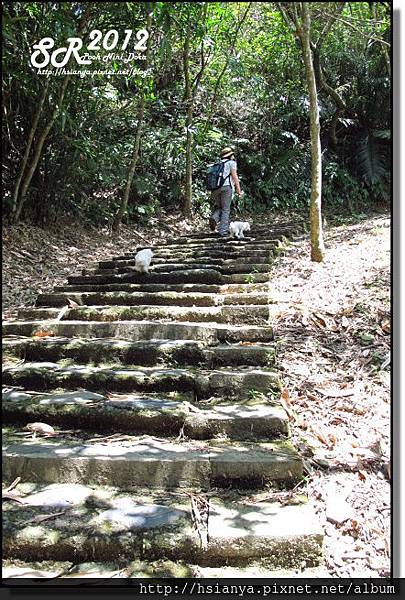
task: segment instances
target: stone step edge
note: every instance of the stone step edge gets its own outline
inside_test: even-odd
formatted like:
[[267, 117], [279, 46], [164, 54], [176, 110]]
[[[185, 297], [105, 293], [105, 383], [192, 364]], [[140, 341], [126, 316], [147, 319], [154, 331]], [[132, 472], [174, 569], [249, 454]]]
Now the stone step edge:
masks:
[[86, 285], [76, 284], [53, 287], [53, 293], [100, 293], [123, 292], [130, 293], [134, 291], [138, 293], [159, 293], [159, 291], [185, 293], [189, 292], [206, 293], [211, 295], [220, 294], [225, 294], [229, 296], [242, 293], [254, 294], [259, 290], [267, 293], [269, 286], [269, 282], [265, 282], [254, 284], [245, 282], [240, 284], [196, 284], [191, 283], [179, 284], [155, 283], [156, 284], [140, 283], [122, 283]]
[[108, 396], [85, 391], [68, 391], [42, 394], [15, 390], [10, 390], [2, 393], [2, 405], [3, 423], [22, 424], [40, 422], [64, 429], [79, 428], [94, 432], [118, 431], [122, 433], [137, 433], [160, 434], [166, 436], [182, 435], [192, 439], [210, 439], [220, 435], [235, 439], [273, 439], [289, 435], [289, 423], [287, 415], [283, 407], [274, 403], [247, 402], [243, 404], [224, 402], [197, 406], [191, 394], [185, 395], [177, 394], [172, 397], [153, 397], [137, 394], [117, 394]]
[[153, 293], [132, 291], [68, 292], [69, 291], [46, 293], [39, 294], [36, 300], [36, 307], [62, 307], [69, 304], [69, 300], [72, 300], [81, 306], [151, 306], [206, 307], [213, 306], [217, 307], [226, 306], [266, 305], [273, 302], [268, 293], [245, 293], [225, 294], [178, 292], [157, 292]]
[[128, 364], [132, 363], [148, 366], [153, 366], [158, 364], [171, 365], [196, 365], [208, 368], [230, 365], [235, 366], [248, 365], [260, 367], [273, 367], [276, 361], [277, 344], [273, 342], [266, 344], [209, 344], [193, 340], [164, 340], [134, 341], [104, 338], [84, 338], [50, 337], [38, 338], [15, 336], [3, 336], [3, 356], [20, 358], [30, 362], [35, 362], [39, 360], [48, 360], [55, 362], [64, 359], [70, 359], [85, 363], [92, 362], [96, 364], [105, 361], [105, 356], [121, 364]]
[[[163, 275], [176, 273], [178, 274], [184, 271], [197, 270], [215, 270], [223, 275], [242, 274], [247, 275], [253, 273], [270, 273], [271, 266], [267, 263], [245, 263], [242, 261], [236, 261], [234, 265], [224, 264], [220, 260], [217, 264], [195, 263], [185, 263], [183, 264], [166, 261], [162, 264], [152, 264], [149, 270], [150, 275]], [[81, 270], [81, 275], [106, 275], [136, 274], [139, 272], [132, 266], [113, 267], [115, 268], [93, 267], [87, 267]]]
[[22, 439], [12, 428], [4, 427], [3, 438], [3, 478], [13, 480], [20, 476], [23, 481], [30, 480], [30, 474], [35, 473], [36, 481], [44, 483], [74, 483], [92, 485], [106, 485], [135, 490], [140, 487], [163, 488], [170, 490], [186, 488], [198, 488], [205, 489], [234, 487], [241, 489], [260, 489], [269, 484], [293, 486], [301, 480], [303, 473], [303, 460], [289, 441], [254, 442], [233, 440], [229, 442], [222, 440], [190, 440], [178, 441], [174, 438], [157, 438], [151, 435], [129, 436], [124, 441], [88, 442], [79, 443], [75, 440], [55, 437]]
[[226, 323], [245, 319], [241, 324], [247, 324], [252, 320], [260, 320], [266, 324], [270, 314], [269, 303], [263, 304], [222, 305], [218, 306], [186, 306], [145, 304], [123, 305], [87, 305], [71, 308], [65, 304], [66, 308], [54, 307], [33, 307], [18, 309], [18, 318], [26, 320], [40, 320], [75, 321], [79, 320], [86, 321], [117, 321], [134, 319], [141, 320], [149, 320], [153, 318], [163, 318], [172, 321], [213, 322]]
[[102, 563], [93, 561], [75, 563], [67, 561], [25, 562], [18, 560], [3, 559], [3, 583], [7, 585], [27, 585], [34, 586], [54, 585], [55, 579], [63, 581], [64, 585], [74, 586], [92, 582], [96, 583], [102, 580], [114, 579], [114, 587], [130, 585], [135, 590], [133, 582], [127, 579], [151, 578], [168, 579], [174, 578], [201, 579], [217, 580], [220, 585], [232, 586], [232, 594], [242, 590], [244, 582], [236, 583], [234, 579], [267, 579], [271, 580], [283, 578], [290, 579], [297, 578], [306, 579], [324, 579], [332, 577], [324, 566], [306, 567], [301, 564], [294, 569], [285, 569], [269, 570], [265, 565], [257, 564], [245, 566], [226, 566], [202, 567], [185, 560], [177, 561], [162, 559], [151, 562], [139, 559], [122, 563], [111, 561]]
[[[274, 568], [300, 568], [304, 562], [309, 566], [318, 566], [322, 555], [323, 532], [309, 504], [282, 507], [277, 503], [263, 503], [247, 506], [240, 503], [224, 503], [218, 498], [208, 498], [207, 527], [200, 527], [200, 535], [192, 524], [190, 496], [185, 494], [172, 497], [165, 492], [160, 500], [158, 495], [118, 493], [115, 497], [110, 487], [89, 490], [88, 486], [38, 486], [39, 492], [30, 494], [31, 505], [8, 505], [4, 514], [5, 526], [3, 530], [3, 557], [37, 561], [41, 559], [70, 561], [119, 560], [131, 559], [146, 561], [172, 560], [189, 562], [193, 560], [202, 566], [235, 565], [249, 565], [252, 561], [259, 564], [263, 561]], [[21, 516], [26, 515], [26, 521], [48, 513], [63, 512], [62, 507], [67, 512], [42, 524], [26, 524]], [[64, 499], [72, 497], [75, 503], [69, 507], [52, 504], [52, 495]], [[86, 515], [85, 522], [93, 524], [88, 530], [75, 520], [75, 515]], [[35, 506], [45, 499], [47, 492], [49, 499], [46, 506]], [[74, 494], [82, 499], [75, 502]], [[140, 525], [143, 516], [144, 526]]]
[[6, 364], [3, 368], [3, 384], [13, 386], [17, 385], [34, 386], [39, 391], [60, 387], [86, 387], [92, 391], [104, 390], [122, 392], [168, 392], [172, 391], [183, 392], [193, 392], [197, 400], [218, 396], [225, 397], [246, 397], [251, 391], [278, 394], [282, 387], [278, 374], [274, 371], [249, 368], [243, 370], [229, 369], [229, 368], [210, 370], [186, 368], [170, 368], [133, 366], [133, 368], [119, 368], [112, 365], [97, 367], [75, 364], [66, 368], [56, 363], [34, 362], [15, 366]]
[[262, 273], [244, 273], [228, 275], [224, 275], [217, 271], [208, 269], [202, 270], [198, 273], [187, 271], [175, 271], [168, 273], [136, 273], [117, 275], [105, 275], [67, 276], [68, 285], [96, 284], [133, 283], [171, 283], [184, 284], [188, 283], [201, 284], [214, 284], [223, 285], [227, 284], [260, 283], [265, 283], [269, 282], [270, 272]]
[[141, 340], [160, 339], [184, 340], [191, 339], [209, 342], [233, 343], [243, 341], [255, 342], [260, 341], [268, 342], [274, 340], [273, 328], [269, 326], [235, 326], [216, 323], [176, 322], [165, 323], [154, 321], [124, 321], [107, 322], [93, 321], [71, 321], [67, 322], [51, 320], [32, 320], [28, 321], [11, 321], [3, 323], [3, 335], [17, 335], [32, 336], [39, 332], [49, 332], [53, 335], [92, 337], [119, 337], [123, 339]]

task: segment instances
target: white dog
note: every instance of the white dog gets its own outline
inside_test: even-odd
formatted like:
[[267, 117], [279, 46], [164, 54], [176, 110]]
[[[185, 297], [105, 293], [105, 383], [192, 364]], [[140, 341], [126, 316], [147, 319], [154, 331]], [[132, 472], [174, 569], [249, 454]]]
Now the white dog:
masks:
[[233, 221], [235, 222], [231, 222], [229, 227], [231, 236], [240, 239], [244, 238], [244, 232], [250, 231], [250, 224], [247, 222], [237, 221]]
[[151, 249], [144, 249], [140, 251], [135, 255], [135, 270], [141, 272], [149, 273], [149, 269], [152, 258], [153, 257], [153, 253]]

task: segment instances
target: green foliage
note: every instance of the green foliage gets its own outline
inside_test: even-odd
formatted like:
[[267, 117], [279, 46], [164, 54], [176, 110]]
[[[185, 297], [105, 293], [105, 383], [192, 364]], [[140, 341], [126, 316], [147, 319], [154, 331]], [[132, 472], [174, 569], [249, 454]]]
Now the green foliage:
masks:
[[357, 168], [361, 177], [368, 186], [373, 186], [381, 182], [384, 176], [388, 174], [389, 169], [387, 164], [385, 148], [383, 146], [375, 136], [369, 134], [364, 136], [364, 137], [359, 144], [359, 150], [356, 156], [357, 164]]
[[[244, 197], [235, 200], [235, 208], [239, 214], [265, 210], [307, 212], [310, 194], [310, 151], [307, 91], [300, 47], [286, 27], [277, 3], [252, 3], [240, 31], [236, 29], [248, 3], [155, 2], [151, 46], [151, 70], [144, 78], [141, 63], [131, 77], [117, 76], [71, 77], [62, 109], [50, 131], [26, 197], [23, 216], [38, 221], [56, 220], [62, 213], [103, 225], [112, 218], [122, 198], [132, 154], [141, 92], [146, 102], [140, 153], [129, 196], [126, 219], [146, 222], [162, 208], [180, 209], [185, 187], [186, 105], [184, 99], [183, 44], [190, 24], [190, 71], [192, 82], [198, 76], [203, 52], [207, 65], [194, 99], [193, 132], [193, 209], [207, 217], [211, 202], [204, 185], [207, 164], [217, 159], [222, 146], [235, 146]], [[324, 41], [321, 54], [322, 69], [328, 84], [338, 91], [348, 107], [336, 126], [337, 148], [330, 144], [330, 128], [336, 106], [323, 89], [319, 90], [323, 156], [323, 205], [327, 210], [360, 213], [375, 203], [390, 203], [390, 82], [387, 59], [390, 25], [389, 8], [383, 3], [350, 2], [343, 7], [342, 20], [334, 24]], [[144, 3], [62, 3], [12, 2], [3, 5], [3, 148], [3, 213], [10, 216], [12, 195], [45, 81], [32, 70], [28, 58], [33, 44], [43, 37], [54, 36], [57, 48], [76, 32], [84, 7], [89, 6], [89, 20], [84, 37], [92, 30], [117, 29], [122, 40], [126, 28], [135, 31], [145, 25]], [[35, 143], [52, 115], [63, 78], [52, 77], [34, 138]], [[314, 34], [320, 34], [337, 3], [311, 3]], [[109, 64], [113, 70], [121, 66], [116, 58]], [[106, 66], [101, 57], [94, 67]]]
[[363, 182], [351, 175], [347, 168], [337, 162], [330, 160], [326, 165], [324, 170], [323, 191], [323, 205], [328, 211], [337, 212], [343, 211], [353, 213], [366, 208], [369, 196], [366, 188]]

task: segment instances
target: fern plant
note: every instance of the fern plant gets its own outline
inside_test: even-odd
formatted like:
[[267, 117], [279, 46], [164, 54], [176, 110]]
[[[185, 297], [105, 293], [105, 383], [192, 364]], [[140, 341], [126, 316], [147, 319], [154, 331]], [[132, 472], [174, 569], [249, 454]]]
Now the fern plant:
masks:
[[367, 186], [372, 187], [377, 184], [380, 183], [383, 178], [388, 175], [389, 169], [386, 153], [386, 149], [376, 136], [370, 133], [367, 133], [360, 142], [357, 154], [356, 155], [356, 164], [359, 175], [366, 184]]

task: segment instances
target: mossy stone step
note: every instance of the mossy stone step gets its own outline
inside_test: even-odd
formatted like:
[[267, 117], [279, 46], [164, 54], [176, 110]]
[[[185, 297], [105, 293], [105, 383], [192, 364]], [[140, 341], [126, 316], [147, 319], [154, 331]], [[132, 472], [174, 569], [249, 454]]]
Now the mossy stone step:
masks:
[[[160, 264], [156, 264], [152, 259], [152, 263], [149, 269], [149, 274], [166, 274], [175, 272], [195, 270], [221, 270], [221, 260], [216, 263], [204, 263], [191, 261], [183, 262], [175, 262], [167, 260]], [[82, 269], [81, 275], [110, 275], [115, 274], [138, 273], [134, 266], [120, 266], [111, 268], [90, 267]]]
[[68, 277], [68, 284], [78, 285], [124, 283], [157, 283], [170, 284], [174, 283], [181, 284], [190, 283], [213, 284], [232, 284], [255, 283], [263, 283], [269, 281], [269, 273], [243, 273], [227, 275], [223, 275], [218, 271], [210, 269], [202, 269], [200, 270], [193, 270], [175, 271], [171, 273], [139, 273], [135, 272], [131, 273], [110, 275], [78, 275]]
[[188, 293], [207, 293], [212, 294], [221, 293], [223, 285], [195, 284], [147, 284], [149, 283], [139, 284], [124, 283], [116, 284], [102, 284], [84, 285], [72, 284], [60, 286], [55, 286], [52, 293], [71, 292], [90, 292], [105, 293], [109, 292], [148, 293], [171, 292]]
[[[323, 579], [332, 577], [324, 566], [306, 567], [306, 563], [312, 564], [320, 560], [320, 544], [319, 539], [323, 534], [319, 532], [318, 542], [319, 550], [315, 553], [309, 553], [302, 559], [302, 551], [294, 555], [295, 569], [289, 564], [284, 570], [277, 565], [272, 568], [268, 563], [268, 558], [259, 560], [254, 557], [247, 566], [227, 566], [205, 567], [182, 560], [156, 559], [151, 562], [139, 559], [131, 561], [123, 565], [122, 561], [112, 562], [98, 562], [93, 560], [77, 564], [67, 561], [43, 561], [29, 562], [16, 559], [4, 559], [2, 572], [4, 584], [16, 584], [18, 579], [29, 579], [30, 586], [41, 585], [47, 580], [56, 579], [63, 580], [64, 585], [81, 585], [81, 579], [100, 580], [114, 579], [114, 588], [118, 585], [128, 586], [127, 579], [150, 578], [158, 578], [162, 579], [175, 578], [200, 579], [223, 580], [226, 588], [235, 595], [241, 592], [246, 584], [242, 580], [239, 584], [235, 579], [264, 579], [271, 580], [284, 578], [289, 579], [299, 578], [304, 579]], [[305, 545], [308, 545], [309, 537], [305, 536]], [[271, 582], [267, 582], [269, 593], [271, 589]], [[191, 591], [192, 582], [189, 587]]]
[[[160, 501], [150, 492], [141, 498], [136, 494], [131, 494], [108, 488], [97, 488], [82, 484], [70, 484], [64, 485], [52, 485], [24, 484], [23, 489], [32, 488], [32, 492], [24, 496], [24, 504], [19, 504], [20, 512], [9, 504], [3, 514], [3, 556], [31, 560], [59, 560], [66, 561], [105, 560], [142, 557], [147, 548], [157, 555], [161, 544], [161, 554], [175, 557], [174, 552], [185, 555], [187, 546], [191, 552], [199, 548], [198, 533], [194, 530], [186, 495], [180, 498], [168, 494]], [[43, 525], [31, 522], [36, 516], [51, 514], [56, 512], [63, 513]]]
[[26, 424], [32, 422], [42, 422], [64, 428], [78, 428], [101, 432], [119, 431], [123, 433], [145, 433], [161, 435], [177, 436], [182, 429], [184, 436], [194, 439], [209, 439], [219, 435], [226, 436], [233, 439], [259, 439], [268, 440], [287, 435], [289, 431], [287, 414], [281, 406], [249, 401], [244, 404], [230, 404], [219, 401], [208, 406], [195, 404], [192, 394], [179, 394], [173, 393], [166, 396], [131, 394], [122, 394], [104, 395], [82, 390], [57, 392], [41, 394], [7, 389], [2, 396], [3, 423]]
[[175, 240], [171, 243], [152, 245], [147, 246], [143, 245], [137, 247], [133, 253], [146, 248], [150, 248], [155, 252], [166, 252], [171, 253], [177, 251], [183, 251], [187, 249], [194, 251], [206, 250], [227, 252], [225, 251], [238, 251], [240, 252], [246, 248], [255, 250], [257, 249], [270, 251], [275, 247], [279, 246], [283, 243], [278, 239], [256, 240], [243, 239], [235, 241], [231, 238], [223, 241], [214, 238], [210, 240], [189, 240], [181, 241]]
[[[68, 309], [66, 313], [62, 316], [61, 320], [103, 321], [152, 320], [160, 320], [184, 322], [204, 322], [237, 324], [242, 322], [248, 324], [262, 325], [267, 326], [269, 319], [269, 310], [267, 305], [203, 306], [190, 306], [192, 307], [139, 305], [129, 306], [107, 306], [88, 306]], [[18, 311], [18, 317], [26, 320], [55, 319], [60, 312], [60, 308], [44, 308], [25, 308]]]
[[275, 344], [265, 345], [224, 345], [208, 346], [204, 343], [192, 340], [167, 340], [133, 341], [114, 339], [76, 339], [48, 337], [50, 338], [4, 337], [3, 342], [3, 356], [8, 357], [18, 357], [30, 362], [46, 361], [55, 362], [65, 359], [71, 359], [81, 364], [92, 363], [96, 365], [108, 360], [118, 364], [135, 364], [147, 366], [164, 365], [192, 365], [213, 368], [224, 365], [274, 366], [276, 353]]
[[[171, 256], [170, 263], [177, 264], [183, 264], [186, 263], [194, 268], [202, 268], [209, 264], [216, 265], [221, 265], [223, 261], [223, 257], [217, 257], [208, 255], [194, 256], [190, 256], [184, 253], [180, 253]], [[130, 257], [130, 256], [123, 260], [110, 260], [96, 261], [92, 264], [101, 269], [111, 269], [135, 266], [135, 261], [134, 256]], [[168, 257], [155, 254], [153, 254], [152, 264], [161, 266], [168, 262]], [[197, 266], [202, 264], [202, 267]]]
[[167, 291], [152, 293], [134, 291], [130, 292], [119, 291], [117, 292], [90, 292], [84, 293], [70, 292], [39, 294], [35, 306], [60, 307], [67, 305], [70, 299], [80, 305], [92, 306], [103, 305], [115, 306], [119, 305], [130, 306], [142, 305], [182, 306], [203, 306], [242, 305], [268, 305], [271, 301], [268, 293], [213, 294], [209, 293], [198, 293]]
[[155, 321], [120, 321], [110, 322], [64, 321], [40, 320], [38, 321], [25, 321], [5, 322], [2, 327], [3, 335], [34, 336], [39, 332], [50, 332], [50, 336], [56, 336], [86, 338], [109, 338], [113, 337], [132, 341], [157, 339], [172, 340], [198, 340], [208, 343], [269, 342], [273, 340], [273, 329], [269, 326], [263, 327], [253, 326], [236, 326], [211, 323], [202, 324], [196, 323], [162, 323]]
[[103, 390], [129, 392], [137, 391], [144, 392], [194, 391], [197, 399], [213, 397], [242, 397], [252, 390], [267, 393], [277, 393], [282, 386], [276, 372], [247, 368], [240, 370], [202, 370], [149, 367], [115, 368], [111, 366], [92, 367], [87, 365], [60, 366], [56, 363], [37, 362], [14, 366], [4, 366], [3, 371], [3, 384], [37, 389], [41, 391], [59, 387], [74, 388], [83, 387], [93, 391]]
[[[242, 262], [245, 264], [268, 264], [271, 260], [270, 254], [266, 252], [261, 255], [256, 253], [249, 255], [245, 253], [240, 253], [233, 255], [226, 253], [222, 253], [218, 256], [213, 256], [203, 255], [199, 257], [188, 256], [187, 254], [181, 254], [170, 257], [173, 260], [181, 260], [194, 267], [199, 263], [218, 265], [235, 265]], [[126, 258], [121, 260], [115, 259], [116, 260], [101, 261], [94, 263], [100, 269], [112, 269], [128, 267], [135, 265], [135, 260], [130, 258]], [[159, 265], [167, 263], [169, 256], [153, 256], [152, 265]]]
[[[304, 224], [304, 222], [293, 225], [281, 225], [276, 227], [272, 227], [267, 225], [251, 224], [250, 232], [244, 233], [245, 238], [264, 237], [267, 239], [274, 239], [282, 236], [295, 235], [301, 231]], [[194, 233], [180, 236], [176, 238], [178, 241], [190, 239], [193, 240], [203, 239], [202, 240], [218, 239], [218, 235], [216, 233], [204, 232]]]
[[23, 482], [29, 480], [34, 472], [37, 483], [74, 483], [92, 485], [108, 485], [135, 490], [139, 487], [172, 489], [177, 488], [192, 488], [209, 489], [213, 486], [217, 487], [261, 488], [267, 484], [276, 482], [281, 485], [297, 483], [303, 474], [302, 460], [289, 442], [283, 441], [264, 442], [209, 440], [187, 440], [180, 442], [173, 438], [162, 439], [151, 436], [130, 436], [124, 441], [90, 442], [68, 439], [61, 436], [42, 439], [38, 437], [22, 440], [17, 431], [8, 428], [3, 434], [3, 477], [11, 481], [20, 476]]
[[108, 275], [92, 275], [85, 276], [81, 275], [71, 276], [68, 277], [68, 283], [77, 284], [102, 283], [189, 283], [216, 284], [224, 283], [224, 277], [219, 271], [212, 269], [189, 269], [170, 273], [141, 273], [135, 272], [122, 274]]
[[[179, 260], [198, 259], [202, 260], [203, 257], [239, 260], [246, 257], [259, 257], [267, 259], [278, 250], [282, 243], [278, 241], [266, 248], [257, 247], [251, 248], [244, 246], [237, 246], [233, 247], [229, 246], [225, 248], [206, 247], [188, 248], [186, 244], [178, 248], [168, 248], [164, 246], [158, 248], [154, 248], [154, 258], [168, 259], [172, 260], [176, 258]], [[110, 261], [117, 262], [134, 260], [134, 252], [111, 257]]]
[[[274, 569], [301, 567], [304, 562], [309, 566], [318, 566], [322, 555], [323, 534], [310, 506], [304, 505], [281, 507], [275, 503], [262, 503], [247, 507], [240, 503], [221, 503], [211, 498], [207, 521], [208, 538], [206, 548], [202, 547], [198, 534], [191, 520], [190, 499], [186, 494], [141, 490], [137, 493], [123, 492], [114, 488], [79, 485], [42, 485], [25, 483], [16, 488], [26, 504], [7, 503], [4, 510], [3, 551], [7, 569], [3, 576], [11, 575], [10, 559], [34, 561], [38, 569], [38, 561], [53, 561], [47, 568], [64, 572], [69, 562], [91, 561], [91, 564], [76, 567], [73, 571], [95, 577], [94, 572], [107, 574], [115, 567], [110, 563], [118, 563], [125, 573], [125, 577], [191, 577], [193, 573], [206, 578], [209, 572], [223, 565], [225, 578], [233, 565], [234, 577], [238, 577], [236, 569], [239, 564], [243, 573], [252, 562], [259, 571], [262, 564]], [[66, 511], [42, 524], [29, 523], [37, 516]], [[94, 560], [111, 565], [110, 569], [97, 565]], [[202, 567], [201, 571], [190, 568], [193, 563]], [[65, 561], [63, 565], [54, 561]]]
[[[226, 275], [236, 273], [248, 274], [254, 272], [267, 273], [269, 269], [268, 261], [266, 264], [260, 263], [244, 263], [240, 261], [235, 261], [232, 265], [223, 261], [218, 261], [218, 264], [200, 263], [196, 263], [189, 261], [182, 263], [177, 263], [166, 261], [162, 264], [156, 264], [152, 263], [149, 270], [150, 275], [158, 273], [165, 274], [176, 272], [189, 271], [190, 269], [207, 270], [216, 270], [222, 274]], [[119, 266], [112, 268], [87, 268], [82, 270], [82, 275], [109, 275], [131, 273], [137, 273], [135, 266]]]
[[269, 287], [268, 283], [254, 284], [249, 284], [245, 283], [241, 284], [209, 285], [201, 284], [128, 284], [77, 285], [54, 286], [53, 293], [86, 292], [95, 292], [100, 293], [115, 292], [144, 293], [177, 292], [183, 294], [189, 293], [224, 294], [230, 295], [237, 294], [253, 294], [261, 292], [268, 292]]

